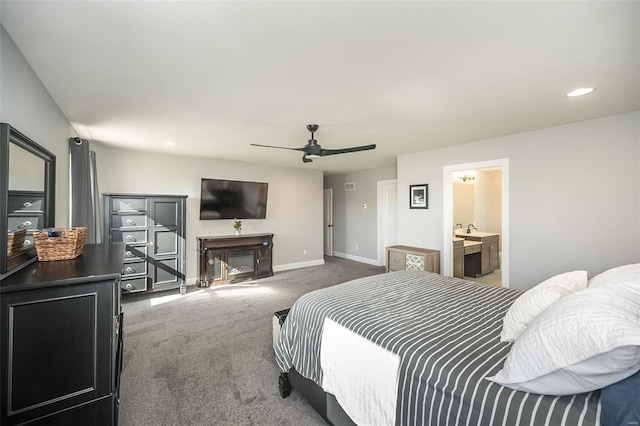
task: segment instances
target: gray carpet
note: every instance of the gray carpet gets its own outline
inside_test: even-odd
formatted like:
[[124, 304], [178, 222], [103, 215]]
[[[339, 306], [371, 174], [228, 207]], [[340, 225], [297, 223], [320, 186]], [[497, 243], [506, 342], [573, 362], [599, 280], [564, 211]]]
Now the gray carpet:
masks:
[[279, 373], [272, 350], [272, 318], [275, 311], [289, 308], [298, 297], [308, 292], [360, 277], [383, 273], [385, 269], [339, 258], [326, 258], [325, 265], [277, 273], [272, 277], [240, 284], [202, 288], [190, 286], [186, 295], [180, 296], [174, 291], [123, 297], [124, 321], [124, 362], [121, 383], [120, 408], [120, 425], [326, 425], [323, 419], [294, 391], [290, 397], [283, 399], [279, 396], [277, 382]]

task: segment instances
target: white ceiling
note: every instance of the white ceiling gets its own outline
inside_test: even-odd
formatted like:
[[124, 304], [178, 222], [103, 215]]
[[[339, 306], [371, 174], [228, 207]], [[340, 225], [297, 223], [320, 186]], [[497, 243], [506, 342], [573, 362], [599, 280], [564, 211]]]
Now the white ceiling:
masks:
[[[1, 1], [0, 20], [26, 58], [81, 137], [119, 147], [317, 169], [335, 173], [394, 165], [396, 155], [463, 143], [640, 109], [640, 3], [636, 1], [544, 2], [341, 2], [319, 1], [280, 2], [32, 1]], [[253, 147], [249, 143], [302, 147], [310, 137], [305, 127], [311, 122], [321, 125], [315, 139], [326, 149], [376, 143], [377, 150], [322, 158], [303, 165], [300, 152]], [[580, 98], [565, 98], [567, 91], [584, 86], [596, 87], [594, 93]]]

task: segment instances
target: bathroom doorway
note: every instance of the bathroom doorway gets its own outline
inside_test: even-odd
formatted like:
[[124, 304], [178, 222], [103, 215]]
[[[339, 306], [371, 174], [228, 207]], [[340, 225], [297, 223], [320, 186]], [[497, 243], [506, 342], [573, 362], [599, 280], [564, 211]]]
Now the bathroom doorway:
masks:
[[[443, 211], [444, 230], [443, 235], [443, 271], [445, 275], [453, 276], [453, 259], [452, 240], [455, 234], [467, 239], [464, 244], [470, 247], [464, 251], [473, 253], [472, 246], [478, 249], [476, 241], [481, 241], [482, 253], [474, 254], [479, 258], [477, 263], [471, 258], [475, 255], [463, 256], [467, 266], [477, 265], [478, 271], [465, 270], [464, 278], [488, 284], [509, 287], [509, 228], [508, 205], [509, 201], [508, 182], [508, 159], [444, 166]], [[485, 265], [487, 259], [493, 259], [489, 265]], [[499, 244], [490, 244], [497, 239]]]

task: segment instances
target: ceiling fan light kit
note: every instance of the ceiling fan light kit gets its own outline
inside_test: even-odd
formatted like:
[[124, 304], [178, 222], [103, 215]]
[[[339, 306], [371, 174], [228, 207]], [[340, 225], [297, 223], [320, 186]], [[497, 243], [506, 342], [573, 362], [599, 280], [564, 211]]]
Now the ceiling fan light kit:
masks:
[[314, 137], [314, 133], [318, 130], [319, 126], [316, 124], [310, 124], [306, 127], [311, 133], [311, 138], [305, 146], [300, 148], [294, 148], [257, 144], [249, 144], [253, 146], [282, 149], [301, 151], [303, 152], [302, 161], [305, 163], [311, 162], [315, 159], [325, 156], [341, 154], [361, 151], [372, 150], [376, 148], [375, 144], [366, 145], [340, 149], [322, 149], [321, 145], [318, 144]]

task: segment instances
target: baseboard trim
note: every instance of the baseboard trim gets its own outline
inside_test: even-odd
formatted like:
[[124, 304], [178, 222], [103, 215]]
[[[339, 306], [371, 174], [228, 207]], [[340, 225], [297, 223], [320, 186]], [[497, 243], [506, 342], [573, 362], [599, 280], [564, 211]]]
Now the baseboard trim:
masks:
[[374, 266], [384, 266], [379, 264], [377, 260], [352, 255], [343, 253], [337, 252], [334, 251], [333, 255], [336, 257], [344, 258], [350, 260], [356, 261]]
[[[278, 272], [295, 269], [313, 266], [319, 266], [324, 265], [325, 262], [324, 259], [316, 259], [316, 260], [287, 264], [273, 266], [273, 271]], [[197, 277], [192, 277], [190, 278], [186, 278], [186, 285], [191, 286], [196, 285], [197, 281]]]
[[278, 272], [295, 269], [313, 266], [319, 266], [324, 265], [325, 262], [324, 259], [317, 259], [315, 260], [286, 264], [273, 266], [273, 271]]

